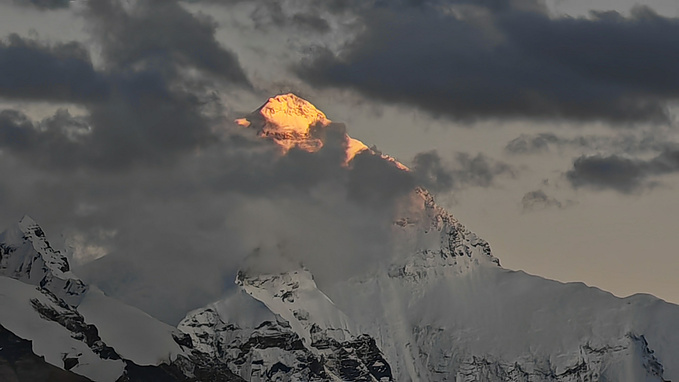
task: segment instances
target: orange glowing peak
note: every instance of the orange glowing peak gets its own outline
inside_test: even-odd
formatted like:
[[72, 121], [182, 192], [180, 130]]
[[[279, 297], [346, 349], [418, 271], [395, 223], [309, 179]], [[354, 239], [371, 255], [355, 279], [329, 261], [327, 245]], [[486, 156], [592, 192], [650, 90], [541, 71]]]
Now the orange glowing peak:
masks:
[[291, 93], [279, 95], [269, 99], [268, 102], [259, 109], [259, 113], [278, 130], [299, 134], [309, 134], [310, 127], [318, 125], [327, 126], [331, 121], [319, 110], [311, 103]]
[[[327, 127], [331, 122], [326, 115], [309, 102], [291, 93], [271, 97], [264, 105], [245, 118], [236, 119], [235, 123], [243, 127], [257, 128], [259, 136], [269, 138], [279, 146], [285, 153], [294, 147], [310, 152], [317, 152], [323, 145], [323, 141], [312, 133], [312, 128], [320, 128]], [[346, 135], [346, 166], [359, 153], [370, 149], [362, 142]], [[398, 167], [408, 171], [407, 167], [390, 157], [382, 154], [382, 157], [392, 162]]]

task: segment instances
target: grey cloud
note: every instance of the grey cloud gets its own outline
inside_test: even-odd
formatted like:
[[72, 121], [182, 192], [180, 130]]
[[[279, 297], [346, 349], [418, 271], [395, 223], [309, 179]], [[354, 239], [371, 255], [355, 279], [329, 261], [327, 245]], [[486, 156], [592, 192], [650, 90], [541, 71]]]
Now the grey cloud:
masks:
[[550, 145], [560, 145], [571, 142], [570, 140], [563, 138], [551, 133], [541, 133], [532, 135], [524, 134], [508, 142], [504, 150], [513, 154], [530, 154], [550, 151]]
[[413, 161], [413, 170], [418, 183], [434, 192], [447, 191], [469, 187], [490, 187], [494, 185], [496, 177], [501, 175], [514, 176], [515, 171], [509, 164], [494, 160], [480, 153], [474, 156], [467, 153], [456, 153], [454, 164], [446, 164], [436, 151], [417, 154]]
[[75, 42], [50, 45], [44, 44], [12, 34], [4, 41], [0, 43], [0, 70], [3, 74], [0, 78], [0, 96], [20, 99], [71, 102], [91, 102], [106, 98], [110, 90], [110, 85], [105, 75], [95, 70], [85, 47]]
[[568, 147], [569, 148], [614, 152], [629, 153], [639, 153], [653, 151], [660, 151], [670, 145], [662, 133], [652, 132], [648, 132], [641, 135], [627, 134], [617, 134], [613, 136], [599, 135], [578, 136], [571, 138], [561, 136], [551, 133], [527, 134], [523, 134], [507, 143], [505, 147], [505, 151], [512, 154], [530, 154], [545, 153], [550, 151], [555, 148], [559, 149]]
[[193, 15], [173, 1], [145, 1], [125, 7], [117, 0], [86, 2], [83, 14], [102, 51], [103, 63], [99, 69], [94, 69], [86, 49], [77, 43], [47, 45], [13, 35], [0, 48], [0, 71], [11, 74], [0, 78], [0, 94], [10, 100], [19, 99], [43, 100], [51, 102], [72, 102], [83, 106], [89, 114], [77, 123], [88, 125], [88, 131], [78, 136], [78, 146], [73, 141], [72, 120], [55, 119], [34, 124], [32, 128], [23, 122], [24, 146], [18, 147], [9, 139], [1, 143], [9, 150], [19, 150], [34, 163], [55, 169], [70, 170], [85, 167], [118, 171], [137, 165], [168, 165], [185, 153], [206, 147], [217, 139], [213, 127], [224, 124], [224, 107], [212, 82], [249, 89], [250, 85], [234, 54], [216, 42], [214, 23], [206, 18]]
[[71, 2], [70, 0], [14, 0], [13, 3], [20, 6], [29, 6], [37, 8], [43, 10], [50, 10], [68, 8]]
[[291, 22], [295, 25], [298, 25], [299, 27], [320, 33], [326, 33], [330, 32], [331, 28], [328, 21], [318, 15], [310, 13], [297, 13], [292, 16]]
[[628, 18], [614, 12], [592, 14], [591, 18], [553, 18], [540, 11], [539, 2], [475, 2], [478, 12], [440, 12], [439, 3], [422, 2], [415, 8], [396, 2], [360, 8], [358, 15], [364, 30], [338, 54], [321, 48], [297, 68], [297, 74], [312, 85], [355, 89], [366, 96], [388, 102], [414, 105], [437, 115], [462, 120], [509, 118], [569, 119], [574, 121], [597, 120], [626, 124], [630, 122], [666, 122], [669, 118], [667, 104], [679, 98], [676, 70], [679, 59], [666, 53], [679, 49], [679, 19], [659, 16], [648, 8], [637, 7]]
[[0, 112], [0, 147], [3, 148], [11, 144], [14, 149], [20, 150], [26, 147], [30, 147], [34, 139], [35, 129], [34, 131], [33, 125], [23, 113], [15, 110], [4, 110]]
[[[173, 2], [151, 2], [127, 9], [114, 2], [90, 1], [84, 13], [102, 50], [102, 64], [96, 68], [108, 88], [104, 97], [77, 102], [88, 114], [78, 117], [63, 110], [38, 121], [10, 108], [0, 113], [0, 172], [3, 213], [0, 224], [6, 227], [27, 212], [42, 224], [57, 248], [60, 234], [80, 237], [82, 242], [110, 253], [104, 258], [76, 267], [77, 274], [101, 286], [108, 294], [133, 304], [166, 321], [176, 323], [186, 311], [215, 300], [230, 287], [243, 258], [258, 248], [280, 248], [284, 255], [305, 263], [322, 283], [356, 270], [368, 271], [378, 265], [389, 244], [391, 205], [419, 179], [368, 153], [359, 154], [351, 168], [342, 167], [344, 126], [335, 123], [326, 131], [313, 131], [326, 142], [323, 149], [314, 154], [294, 149], [282, 158], [273, 143], [258, 139], [252, 131], [238, 130], [227, 122], [221, 99], [213, 95], [212, 80], [245, 86], [228, 51], [214, 42], [214, 24], [186, 13]], [[484, 156], [460, 155], [448, 170], [459, 187], [491, 185], [498, 174], [509, 174], [511, 169]], [[56, 55], [54, 45], [37, 44], [38, 49]], [[48, 94], [51, 100], [64, 101], [63, 96]], [[436, 179], [444, 187], [444, 174]]]
[[454, 173], [454, 177], [457, 176], [459, 183], [474, 186], [487, 187], [492, 185], [496, 176], [503, 174], [513, 176], [514, 172], [513, 168], [509, 165], [503, 162], [495, 161], [480, 153], [474, 156], [464, 153], [459, 153], [456, 158], [461, 168]]
[[638, 189], [642, 186], [647, 174], [644, 170], [644, 162], [614, 155], [612, 156], [583, 156], [576, 159], [573, 164], [573, 168], [566, 173], [567, 178], [575, 188], [585, 186], [597, 189], [612, 189], [624, 193], [629, 193]]
[[369, 153], [366, 151], [357, 155], [353, 161], [353, 169], [350, 174], [348, 182], [349, 190], [349, 197], [359, 201], [363, 204], [369, 206], [379, 206], [390, 205], [397, 197], [402, 196], [413, 190], [416, 185], [415, 179], [411, 174], [400, 169], [390, 162], [385, 160], [379, 156]]
[[228, 7], [245, 3], [255, 6], [249, 15], [254, 24], [255, 28], [262, 30], [267, 30], [273, 28], [295, 28], [305, 31], [309, 31], [323, 34], [330, 32], [331, 28], [329, 22], [320, 13], [323, 11], [329, 11], [333, 13], [345, 11], [352, 1], [345, 2], [344, 0], [334, 1], [317, 1], [313, 0], [301, 2], [281, 1], [274, 2], [265, 0], [182, 0], [187, 3], [206, 3], [214, 5], [220, 5]]
[[413, 169], [416, 174], [420, 184], [434, 192], [442, 190], [451, 190], [455, 185], [452, 172], [443, 162], [441, 158], [436, 151], [429, 151], [431, 152], [420, 153], [415, 156], [413, 160]]
[[216, 78], [225, 80], [232, 84], [249, 86], [249, 83], [234, 53], [221, 46], [215, 37], [216, 23], [204, 15], [194, 15], [183, 8], [175, 1], [151, 0], [136, 3], [133, 12], [127, 12], [119, 1], [89, 1], [86, 14], [92, 29], [101, 43], [107, 65], [122, 70], [141, 67], [148, 69], [176, 75], [179, 68], [185, 69], [191, 67], [207, 72]]
[[623, 157], [617, 155], [605, 156], [598, 155], [592, 156], [582, 156], [574, 160], [573, 168], [566, 173], [567, 178], [573, 187], [587, 187], [595, 189], [610, 189], [622, 193], [629, 194], [656, 185], [657, 181], [653, 178], [664, 175], [679, 172], [679, 150], [675, 147], [665, 149], [657, 156], [648, 160]]
[[542, 190], [541, 189], [528, 192], [522, 197], [521, 203], [522, 211], [527, 212], [546, 209], [551, 208], [555, 208], [560, 209], [568, 207], [571, 203], [563, 203], [557, 199], [548, 195]]
[[48, 167], [76, 166], [83, 155], [92, 155], [88, 146], [77, 142], [79, 133], [88, 126], [81, 119], [71, 117], [67, 110], [60, 110], [53, 116], [46, 119], [38, 124], [33, 123], [28, 117], [17, 110], [0, 110], [0, 148], [18, 155], [34, 165]]
[[[42, 223], [51, 240], [62, 232], [69, 238], [77, 233], [81, 244], [103, 249], [108, 255], [98, 260], [76, 266], [77, 274], [100, 287], [109, 294], [137, 306], [170, 323], [176, 323], [186, 312], [216, 299], [233, 285], [235, 274], [247, 256], [260, 247], [275, 252], [271, 257], [302, 262], [313, 271], [319, 283], [332, 281], [358, 271], [368, 271], [381, 264], [383, 254], [388, 250], [391, 221], [400, 197], [410, 192], [418, 180], [418, 170], [407, 172], [397, 169], [394, 164], [367, 152], [358, 155], [350, 167], [344, 167], [345, 125], [335, 123], [324, 129], [314, 129], [313, 133], [324, 141], [324, 147], [314, 154], [294, 149], [282, 157], [275, 144], [255, 136], [254, 130], [227, 128], [212, 142], [195, 151], [185, 151], [166, 166], [132, 166], [116, 171], [105, 171], [95, 166], [82, 166], [73, 171], [55, 171], [48, 161], [68, 161], [70, 154], [83, 161], [84, 147], [98, 147], [88, 130], [90, 119], [72, 116], [63, 110], [36, 123], [17, 111], [7, 110], [0, 113], [0, 171], [3, 213], [0, 224], [7, 226], [26, 212]], [[509, 170], [483, 156], [460, 155], [449, 173], [461, 181], [456, 186], [489, 185], [496, 175]], [[87, 247], [75, 252], [87, 259]], [[147, 138], [140, 134], [139, 139], [142, 143]]]
[[[81, 242], [109, 253], [101, 259], [76, 267], [77, 274], [100, 287], [109, 294], [135, 305], [168, 322], [176, 323], [189, 310], [215, 300], [230, 287], [243, 259], [257, 248], [283, 248], [289, 258], [302, 262], [314, 272], [319, 283], [334, 280], [358, 269], [367, 271], [378, 264], [389, 242], [390, 202], [396, 202], [398, 194], [391, 185], [410, 184], [409, 175], [374, 155], [362, 154], [352, 168], [344, 167], [344, 125], [335, 124], [314, 133], [326, 143], [318, 153], [309, 153], [294, 149], [282, 157], [275, 144], [259, 138], [250, 130], [225, 130], [218, 140], [198, 151], [186, 152], [168, 166], [134, 166], [121, 171], [102, 171], [95, 167], [82, 167], [75, 171], [54, 171], [48, 165], [35, 165], [33, 156], [46, 155], [32, 148], [43, 147], [48, 151], [58, 146], [40, 142], [47, 137], [35, 127], [83, 130], [82, 120], [62, 111], [40, 122], [32, 122], [18, 112], [6, 111], [0, 114], [3, 123], [12, 123], [11, 128], [0, 127], [0, 142], [27, 141], [23, 152], [18, 145], [0, 148], [0, 178], [5, 179], [1, 188], [3, 211], [0, 224], [7, 226], [27, 212], [43, 225], [50, 239], [64, 232], [68, 237], [77, 234]], [[79, 153], [78, 145], [86, 145], [77, 139], [66, 141]]]
[[[33, 122], [19, 112], [11, 110], [2, 111], [2, 129], [0, 146], [23, 156], [36, 165], [57, 170], [69, 171], [84, 167], [118, 171], [134, 165], [156, 165], [172, 163], [181, 154], [206, 145], [215, 139], [210, 129], [207, 118], [200, 113], [200, 107], [195, 100], [188, 99], [183, 95], [167, 93], [165, 99], [157, 98], [159, 89], [143, 86], [149, 83], [136, 77], [130, 84], [135, 89], [126, 90], [133, 94], [126, 94], [115, 102], [90, 105], [90, 116], [75, 119], [62, 112], [41, 122]], [[135, 100], [134, 96], [148, 96], [142, 100]], [[74, 132], [74, 128], [79, 129], [79, 133]]]
[[[47, 44], [11, 35], [0, 47], [0, 70], [14, 75], [0, 77], [0, 94], [6, 102], [30, 100], [78, 104], [87, 114], [76, 117], [63, 108], [48, 118], [36, 120], [10, 107], [0, 112], [0, 171], [3, 213], [0, 223], [6, 227], [28, 212], [59, 242], [60, 234], [79, 238], [75, 245], [99, 249], [111, 253], [96, 263], [111, 265], [104, 271], [81, 269], [80, 275], [103, 285], [110, 293], [170, 322], [189, 310], [217, 298], [233, 278], [240, 259], [260, 239], [276, 235], [265, 232], [243, 242], [238, 221], [247, 218], [244, 212], [231, 212], [242, 204], [255, 204], [263, 198], [305, 199], [309, 192], [300, 192], [320, 183], [319, 170], [296, 174], [297, 179], [278, 178], [257, 184], [268, 175], [279, 175], [271, 169], [280, 165], [271, 145], [256, 141], [246, 134], [232, 134], [214, 84], [249, 91], [250, 86], [234, 54], [215, 41], [213, 21], [189, 13], [174, 1], [137, 2], [123, 7], [119, 1], [86, 1], [82, 13], [101, 52], [101, 63], [93, 66], [86, 49], [77, 43]], [[250, 183], [252, 196], [238, 182], [238, 175], [263, 169], [268, 169]], [[148, 290], [159, 291], [158, 303], [149, 297]], [[309, 169], [314, 163], [307, 157], [298, 160]]]

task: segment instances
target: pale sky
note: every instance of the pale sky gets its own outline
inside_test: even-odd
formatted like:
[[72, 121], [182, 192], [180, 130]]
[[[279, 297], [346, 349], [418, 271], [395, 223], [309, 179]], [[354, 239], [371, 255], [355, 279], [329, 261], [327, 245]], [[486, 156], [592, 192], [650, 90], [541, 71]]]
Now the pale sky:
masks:
[[[0, 107], [24, 116], [6, 113], [0, 120], [0, 159], [5, 162], [0, 198], [3, 227], [28, 212], [47, 229], [53, 240], [78, 252], [74, 263], [85, 268], [95, 257], [131, 248], [142, 235], [118, 235], [134, 219], [119, 208], [114, 196], [139, 202], [144, 224], [166, 227], [148, 235], [152, 241], [187, 227], [166, 223], [196, 207], [203, 215], [195, 219], [201, 227], [221, 224], [221, 217], [211, 215], [215, 205], [230, 206], [231, 197], [220, 195], [209, 205], [202, 190], [179, 203], [163, 192], [149, 203], [142, 192], [118, 189], [125, 182], [138, 181], [157, 194], [167, 174], [187, 169], [160, 154], [206, 149], [205, 130], [183, 131], [181, 125], [197, 118], [190, 94], [211, 107], [209, 111], [226, 120], [258, 108], [271, 95], [291, 91], [311, 101], [333, 121], [346, 123], [348, 134], [412, 167], [416, 155], [435, 150], [454, 182], [435, 191], [437, 201], [488, 242], [504, 267], [566, 282], [580, 281], [622, 296], [645, 292], [679, 304], [679, 243], [678, 226], [679, 148], [675, 107], [679, 94], [679, 3], [675, 1], [494, 0], [482, 2], [450, 0], [376, 2], [289, 0], [281, 2], [224, 0], [176, 2], [101, 1], [108, 6], [93, 6], [88, 2], [0, 0], [0, 70], [37, 70], [41, 76], [0, 78]], [[42, 160], [39, 153], [58, 152], [55, 141], [8, 130], [7, 123], [25, 128], [30, 120], [37, 132], [49, 131], [50, 121], [62, 131], [80, 128], [108, 131], [92, 156], [62, 155]], [[131, 293], [148, 293], [144, 283], [130, 287], [150, 266], [136, 264], [137, 273], [101, 281], [108, 292], [141, 304]], [[164, 117], [183, 141], [156, 140], [143, 123], [154, 123]], [[178, 114], [138, 115], [128, 103], [128, 90], [136, 102], [148, 102], [149, 110], [164, 110], [165, 91], [173, 102], [166, 106]], [[191, 243], [169, 240], [166, 244], [144, 243], [145, 252], [164, 247], [191, 252]], [[168, 89], [138, 99], [132, 89], [154, 89], [162, 81]], [[212, 251], [219, 241], [208, 237], [197, 251]], [[186, 299], [203, 298], [206, 286], [187, 292]], [[220, 275], [209, 280], [209, 288], [225, 284]], [[35, 67], [15, 57], [35, 55]], [[56, 110], [68, 110], [67, 119], [57, 119]], [[228, 278], [233, 266], [224, 264]], [[77, 49], [63, 44], [75, 41]]]

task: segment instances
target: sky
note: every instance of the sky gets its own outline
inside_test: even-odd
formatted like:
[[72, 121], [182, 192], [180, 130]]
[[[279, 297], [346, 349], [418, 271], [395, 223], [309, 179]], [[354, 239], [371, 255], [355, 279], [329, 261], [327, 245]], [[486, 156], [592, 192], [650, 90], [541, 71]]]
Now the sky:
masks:
[[[679, 138], [676, 119], [679, 90], [679, 4], [673, 0], [622, 1], [606, 0], [329, 0], [183, 0], [0, 0], [0, 211], [0, 226], [8, 227], [27, 213], [43, 226], [54, 245], [67, 251], [78, 274], [111, 294], [173, 324], [187, 311], [215, 300], [232, 286], [235, 273], [250, 255], [281, 268], [280, 259], [308, 266], [322, 283], [379, 265], [390, 237], [384, 225], [397, 198], [418, 183], [428, 188], [442, 206], [489, 243], [503, 266], [566, 282], [578, 280], [622, 296], [646, 292], [679, 304], [679, 237], [675, 220], [679, 213]], [[294, 150], [284, 158], [271, 146], [231, 122], [259, 108], [269, 97], [288, 91], [308, 99], [337, 124], [326, 134], [324, 150], [314, 155]], [[410, 167], [414, 171], [406, 176], [369, 156], [359, 156], [351, 169], [343, 168], [338, 133], [345, 132]]]

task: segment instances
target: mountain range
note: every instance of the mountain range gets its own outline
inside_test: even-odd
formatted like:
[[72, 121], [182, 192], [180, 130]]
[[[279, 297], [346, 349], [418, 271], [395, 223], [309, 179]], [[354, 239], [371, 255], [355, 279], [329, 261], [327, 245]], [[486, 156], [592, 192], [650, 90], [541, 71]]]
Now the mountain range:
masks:
[[[389, 223], [394, 240], [379, 267], [319, 286], [311, 270], [299, 263], [279, 268], [242, 267], [225, 298], [188, 313], [176, 328], [106, 295], [94, 285], [87, 285], [72, 272], [66, 255], [51, 247], [41, 227], [27, 216], [0, 235], [0, 381], [100, 381], [104, 382], [195, 381], [679, 381], [679, 306], [642, 294], [621, 298], [581, 283], [563, 283], [503, 268], [488, 243], [464, 227], [454, 216], [436, 204], [433, 194], [417, 186], [407, 194], [407, 203]], [[283, 156], [293, 148], [316, 154], [326, 143], [321, 133], [334, 124], [312, 104], [292, 94], [278, 95], [236, 123], [278, 146]], [[405, 165], [342, 133], [346, 168], [359, 155], [370, 155], [384, 161], [397, 171], [410, 172]]]

